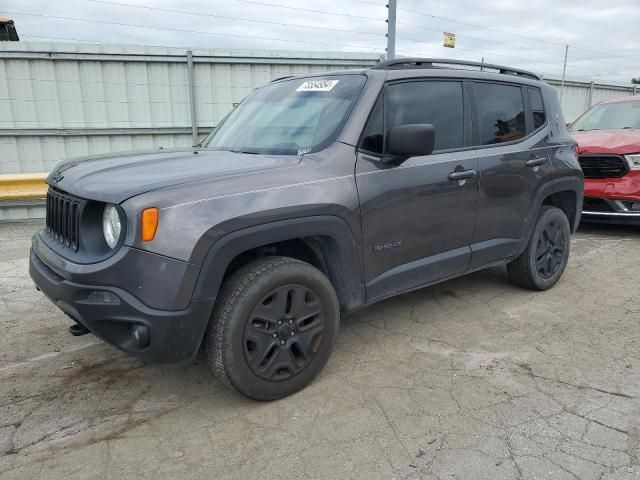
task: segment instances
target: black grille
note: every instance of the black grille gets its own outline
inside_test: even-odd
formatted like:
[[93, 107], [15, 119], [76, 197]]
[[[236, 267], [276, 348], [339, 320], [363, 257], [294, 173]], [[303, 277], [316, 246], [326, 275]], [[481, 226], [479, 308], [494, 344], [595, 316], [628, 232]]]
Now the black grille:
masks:
[[591, 197], [584, 197], [583, 202], [583, 211], [604, 212], [612, 212], [613, 210], [607, 201], [601, 198]]
[[580, 165], [583, 171], [585, 178], [594, 178], [598, 179], [605, 178], [616, 178], [621, 177], [627, 174], [629, 170], [629, 166], [626, 160], [622, 157], [613, 155], [607, 156], [580, 155], [579, 158]]
[[46, 229], [51, 236], [57, 241], [63, 245], [76, 251], [78, 250], [79, 242], [79, 230], [80, 204], [79, 200], [73, 197], [56, 190], [50, 189], [47, 194], [46, 213]]

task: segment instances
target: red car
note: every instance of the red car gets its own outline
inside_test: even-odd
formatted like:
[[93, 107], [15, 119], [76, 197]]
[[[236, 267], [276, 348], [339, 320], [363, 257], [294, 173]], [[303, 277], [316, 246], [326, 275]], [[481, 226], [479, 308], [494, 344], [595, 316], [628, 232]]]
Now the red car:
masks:
[[633, 96], [604, 101], [590, 108], [569, 127], [570, 132], [578, 143], [579, 161], [585, 177], [582, 219], [615, 223], [640, 223], [640, 96]]

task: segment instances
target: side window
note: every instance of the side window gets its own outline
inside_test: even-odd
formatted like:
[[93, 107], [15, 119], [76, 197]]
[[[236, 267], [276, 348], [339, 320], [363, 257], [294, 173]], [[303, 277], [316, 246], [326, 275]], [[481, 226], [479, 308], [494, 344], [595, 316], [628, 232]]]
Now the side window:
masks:
[[523, 138], [526, 134], [524, 103], [521, 88], [509, 85], [485, 83], [475, 83], [475, 93], [480, 134], [479, 144], [486, 145], [508, 142]]
[[541, 91], [537, 89], [531, 88], [527, 88], [533, 116], [534, 130], [536, 130], [544, 125], [546, 121], [546, 117]]
[[[435, 150], [451, 149], [464, 147], [464, 116], [462, 86], [461, 82], [445, 81], [422, 81], [395, 84], [388, 86], [386, 93], [386, 110], [380, 100], [376, 106], [368, 124], [360, 148], [376, 153], [384, 154], [384, 128], [388, 132], [392, 127], [409, 124], [432, 124], [435, 129]], [[384, 117], [386, 112], [386, 122]]]

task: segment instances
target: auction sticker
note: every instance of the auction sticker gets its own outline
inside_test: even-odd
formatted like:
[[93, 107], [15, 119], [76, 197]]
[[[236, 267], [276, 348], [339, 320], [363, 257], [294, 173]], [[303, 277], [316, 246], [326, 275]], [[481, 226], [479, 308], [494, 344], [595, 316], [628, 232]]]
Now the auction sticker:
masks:
[[297, 88], [296, 91], [331, 91], [334, 87], [340, 80], [310, 80], [306, 81]]

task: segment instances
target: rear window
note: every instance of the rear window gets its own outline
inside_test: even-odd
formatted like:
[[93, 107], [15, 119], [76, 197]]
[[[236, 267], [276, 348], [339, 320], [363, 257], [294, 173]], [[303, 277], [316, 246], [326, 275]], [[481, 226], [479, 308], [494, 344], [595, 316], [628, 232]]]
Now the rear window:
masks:
[[480, 136], [479, 145], [488, 145], [508, 142], [520, 139], [526, 136], [526, 128], [524, 104], [521, 88], [509, 85], [486, 83], [475, 83], [475, 90], [476, 104]]

